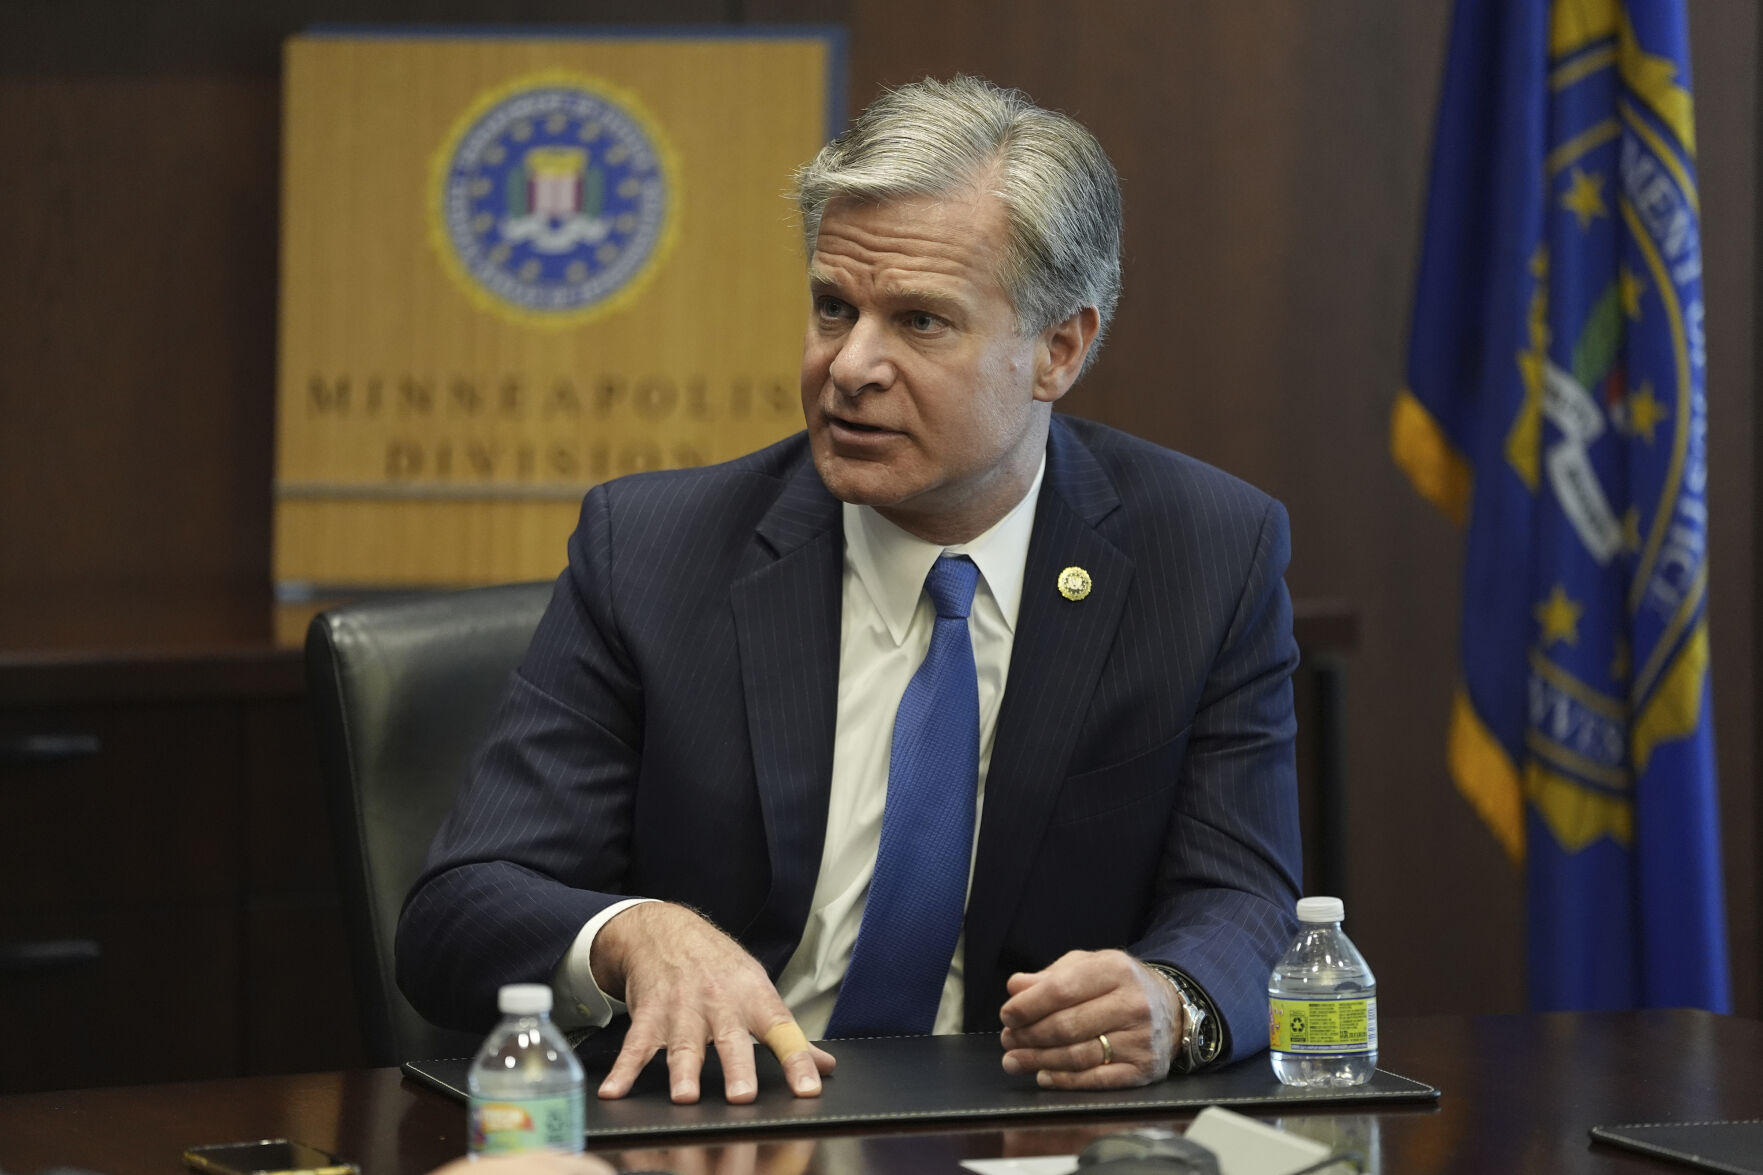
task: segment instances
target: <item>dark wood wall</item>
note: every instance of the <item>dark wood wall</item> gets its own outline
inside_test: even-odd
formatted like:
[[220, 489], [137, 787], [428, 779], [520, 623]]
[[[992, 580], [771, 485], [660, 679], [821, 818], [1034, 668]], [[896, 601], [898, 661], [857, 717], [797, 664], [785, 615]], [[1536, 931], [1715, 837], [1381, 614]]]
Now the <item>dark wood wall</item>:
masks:
[[[1348, 598], [1360, 607], [1362, 643], [1350, 666], [1351, 929], [1376, 967], [1391, 1012], [1516, 1010], [1522, 1002], [1522, 882], [1448, 784], [1441, 748], [1456, 659], [1458, 537], [1409, 490], [1386, 457], [1386, 411], [1403, 374], [1404, 337], [1448, 10], [1447, 0], [1111, 0], [1105, 3], [920, 0], [331, 0], [15, 0], [0, 8], [0, 558], [0, 601], [53, 597], [121, 610], [141, 596], [260, 587], [268, 581], [280, 38], [315, 22], [593, 23], [840, 21], [850, 28], [849, 102], [860, 107], [881, 85], [966, 69], [1018, 87], [1090, 124], [1118, 162], [1128, 199], [1127, 290], [1107, 353], [1066, 407], [1194, 453], [1265, 486], [1289, 504], [1294, 527], [1293, 593]], [[1691, 6], [1708, 308], [1715, 688], [1735, 983], [1741, 1011], [1758, 1012], [1757, 603], [1756, 350], [1759, 14], [1751, 0], [1698, 0]]]

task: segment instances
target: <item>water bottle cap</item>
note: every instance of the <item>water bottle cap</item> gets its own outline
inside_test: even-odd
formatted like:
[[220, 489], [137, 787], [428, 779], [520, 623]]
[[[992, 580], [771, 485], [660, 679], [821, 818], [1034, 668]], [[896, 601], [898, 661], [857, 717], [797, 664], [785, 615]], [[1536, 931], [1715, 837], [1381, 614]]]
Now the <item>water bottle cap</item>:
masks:
[[1344, 921], [1344, 901], [1335, 897], [1317, 896], [1300, 899], [1296, 905], [1296, 913], [1299, 920], [1305, 923], [1326, 923]]
[[511, 984], [500, 987], [498, 995], [498, 1008], [503, 1015], [528, 1015], [549, 1014], [553, 1005], [553, 993], [549, 986], [541, 984]]

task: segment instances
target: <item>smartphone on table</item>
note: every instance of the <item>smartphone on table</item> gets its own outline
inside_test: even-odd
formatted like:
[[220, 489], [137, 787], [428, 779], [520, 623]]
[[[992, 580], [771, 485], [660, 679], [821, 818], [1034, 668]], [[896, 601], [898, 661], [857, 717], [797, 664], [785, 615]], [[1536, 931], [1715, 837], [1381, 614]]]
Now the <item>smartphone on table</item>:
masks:
[[287, 1139], [267, 1139], [237, 1143], [194, 1146], [184, 1152], [185, 1161], [192, 1169], [214, 1175], [360, 1175], [359, 1167], [328, 1152], [301, 1142]]

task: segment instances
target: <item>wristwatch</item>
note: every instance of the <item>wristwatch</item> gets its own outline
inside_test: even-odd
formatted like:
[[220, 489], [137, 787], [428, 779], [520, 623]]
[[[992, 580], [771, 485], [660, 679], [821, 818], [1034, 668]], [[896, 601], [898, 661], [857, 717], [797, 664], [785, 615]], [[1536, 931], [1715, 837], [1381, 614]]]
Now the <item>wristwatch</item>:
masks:
[[1146, 966], [1161, 975], [1171, 986], [1184, 1013], [1182, 1037], [1175, 1044], [1170, 1070], [1178, 1074], [1191, 1073], [1215, 1061], [1222, 1052], [1223, 1042], [1222, 1024], [1211, 1009], [1210, 1002], [1198, 986], [1183, 973], [1165, 964], [1147, 961]]

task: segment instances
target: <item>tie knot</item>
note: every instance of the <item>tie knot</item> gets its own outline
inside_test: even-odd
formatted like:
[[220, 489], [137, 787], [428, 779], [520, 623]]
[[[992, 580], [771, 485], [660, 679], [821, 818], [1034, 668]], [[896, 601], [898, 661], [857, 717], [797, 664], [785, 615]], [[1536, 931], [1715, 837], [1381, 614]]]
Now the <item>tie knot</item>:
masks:
[[964, 618], [968, 616], [978, 579], [978, 568], [968, 557], [943, 555], [936, 560], [926, 577], [925, 589], [930, 596], [939, 618]]

